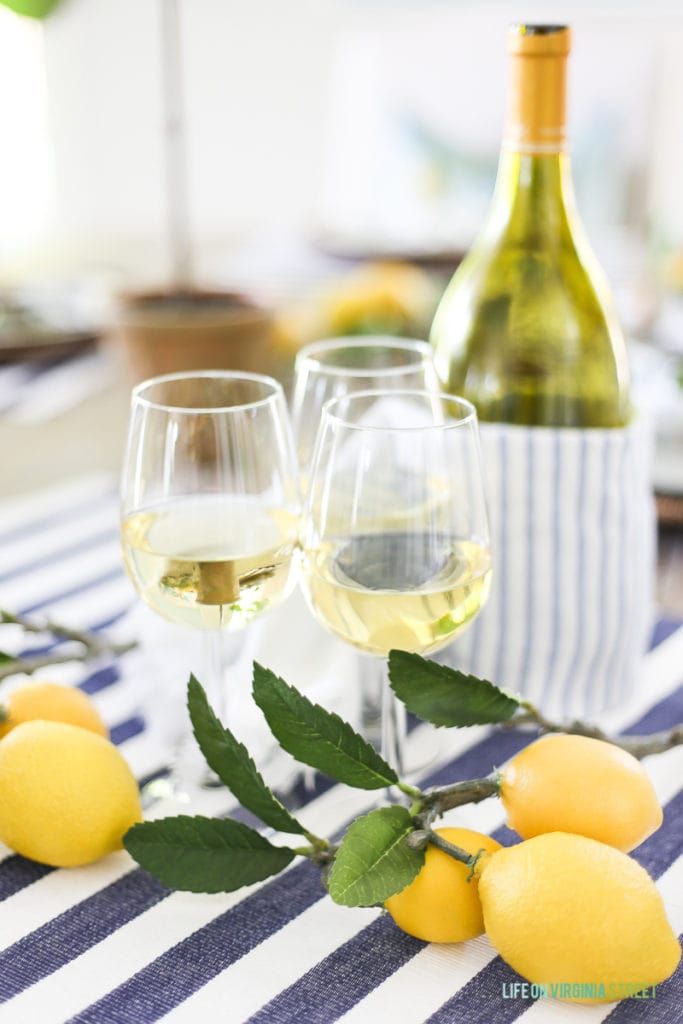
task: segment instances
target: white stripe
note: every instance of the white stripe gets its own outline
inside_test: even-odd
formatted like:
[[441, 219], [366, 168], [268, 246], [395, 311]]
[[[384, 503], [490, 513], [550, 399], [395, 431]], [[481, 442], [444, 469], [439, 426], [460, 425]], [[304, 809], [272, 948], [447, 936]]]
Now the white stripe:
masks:
[[19, 527], [38, 519], [45, 519], [86, 502], [95, 502], [117, 487], [117, 479], [110, 473], [97, 473], [91, 475], [81, 476], [69, 481], [14, 497], [2, 497], [0, 508], [0, 533]]
[[554, 603], [558, 599], [557, 588], [550, 588], [550, 594], [546, 583], [553, 544], [553, 530], [552, 509], [548, 503], [553, 501], [549, 483], [553, 478], [555, 449], [553, 435], [541, 435], [534, 443], [534, 479], [531, 498], [532, 502], [534, 555], [532, 563], [532, 606], [523, 610], [524, 619], [530, 618], [530, 622], [520, 621], [520, 630], [524, 625], [525, 643], [529, 631], [528, 666], [522, 682], [529, 698], [539, 706], [542, 700], [545, 669], [550, 660]]
[[588, 677], [588, 670], [593, 661], [595, 649], [602, 643], [599, 633], [600, 587], [602, 574], [606, 571], [603, 565], [602, 534], [604, 524], [600, 515], [604, 484], [604, 476], [602, 439], [599, 435], [595, 440], [586, 439], [584, 449], [584, 499], [578, 514], [579, 528], [583, 544], [583, 557], [580, 577], [575, 569], [576, 582], [579, 592], [577, 608], [581, 635], [577, 645], [576, 656], [572, 663], [573, 678], [568, 680], [567, 691], [576, 690], [576, 707], [583, 709], [582, 714], [596, 714], [606, 705], [605, 680], [597, 676]]
[[[118, 569], [124, 574], [120, 544], [115, 540], [109, 540], [93, 549], [85, 551], [41, 568], [35, 569], [23, 576], [12, 579], [0, 585], [3, 601], [12, 609], [26, 608], [43, 601], [52, 594], [57, 595], [93, 578]], [[49, 608], [57, 606], [55, 601]], [[112, 586], [109, 581], [105, 586]]]
[[[21, 574], [22, 567], [27, 564], [35, 563], [42, 559], [49, 559], [62, 548], [68, 547], [76, 543], [87, 545], [96, 537], [107, 530], [116, 530], [118, 523], [117, 511], [114, 505], [102, 505], [99, 510], [94, 509], [82, 516], [64, 523], [58, 523], [49, 528], [33, 532], [25, 538], [19, 538], [3, 545], [3, 557], [0, 572], [4, 575], [10, 572]], [[27, 570], [35, 574], [36, 568]], [[91, 550], [97, 548], [93, 544]]]
[[0, 948], [4, 949], [76, 904], [96, 893], [137, 866], [125, 851], [120, 851], [86, 867], [51, 872], [32, 885], [24, 888], [3, 901], [2, 927], [0, 933]]

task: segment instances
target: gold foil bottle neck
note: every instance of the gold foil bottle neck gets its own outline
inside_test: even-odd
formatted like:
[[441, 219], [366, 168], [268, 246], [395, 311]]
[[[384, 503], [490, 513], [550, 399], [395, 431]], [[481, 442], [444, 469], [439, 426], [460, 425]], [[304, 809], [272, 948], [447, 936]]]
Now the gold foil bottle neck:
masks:
[[567, 26], [515, 24], [510, 27], [508, 36], [511, 70], [509, 97], [504, 143], [506, 149], [534, 155], [549, 155], [564, 151], [566, 146], [565, 110], [566, 100], [566, 65], [571, 43], [571, 32]]

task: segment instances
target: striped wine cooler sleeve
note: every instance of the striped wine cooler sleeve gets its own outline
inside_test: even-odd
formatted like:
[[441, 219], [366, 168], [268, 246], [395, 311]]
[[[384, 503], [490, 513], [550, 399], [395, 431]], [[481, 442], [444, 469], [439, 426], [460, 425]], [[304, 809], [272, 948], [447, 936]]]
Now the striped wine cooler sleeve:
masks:
[[480, 427], [483, 469], [486, 480], [494, 572], [490, 600], [472, 627], [441, 656], [447, 663], [523, 694], [546, 712], [563, 718], [593, 714], [622, 702], [633, 693], [654, 619], [655, 521], [650, 472], [650, 431], [640, 418], [629, 427], [617, 430], [581, 430], [514, 427], [487, 423]]

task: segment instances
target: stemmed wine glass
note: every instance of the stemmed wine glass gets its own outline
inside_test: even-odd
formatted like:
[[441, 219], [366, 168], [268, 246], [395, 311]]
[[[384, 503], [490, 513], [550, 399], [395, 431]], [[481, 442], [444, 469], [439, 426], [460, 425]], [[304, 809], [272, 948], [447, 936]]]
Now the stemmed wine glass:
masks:
[[[439, 390], [438, 378], [433, 365], [433, 350], [426, 341], [387, 335], [367, 335], [363, 336], [343, 336], [316, 341], [303, 347], [297, 354], [291, 408], [297, 454], [303, 492], [305, 492], [323, 405], [328, 401], [354, 392], [377, 389], [406, 390]], [[367, 739], [379, 740], [381, 707], [382, 675], [379, 667], [359, 654], [357, 671], [360, 682], [361, 714], [361, 728]]]
[[300, 471], [305, 476], [310, 465], [323, 406], [328, 400], [361, 390], [388, 389], [439, 390], [438, 380], [434, 366], [431, 346], [425, 341], [381, 335], [368, 335], [359, 337], [341, 337], [322, 340], [303, 347], [297, 354], [292, 399], [292, 419]]
[[[471, 623], [488, 597], [491, 571], [490, 547], [480, 462], [477, 421], [474, 407], [463, 399], [427, 391], [374, 391], [353, 393], [326, 403], [323, 410], [302, 522], [302, 584], [312, 611], [322, 624], [349, 644], [384, 660], [392, 648], [429, 655], [448, 644]], [[394, 699], [385, 674], [382, 708], [382, 753], [399, 772], [405, 772], [405, 718], [403, 706]]]
[[[281, 385], [270, 377], [227, 371], [203, 371], [155, 377], [134, 387], [122, 481], [121, 530], [125, 566], [139, 594], [153, 610], [171, 622], [203, 631], [206, 664], [200, 676], [218, 716], [225, 721], [229, 698], [222, 680], [221, 647], [224, 634], [238, 634], [230, 652], [235, 660], [245, 627], [288, 595], [294, 585], [293, 559], [297, 538], [300, 508], [296, 463], [287, 409]], [[164, 795], [186, 800], [195, 780], [179, 778], [180, 766], [176, 762]]]

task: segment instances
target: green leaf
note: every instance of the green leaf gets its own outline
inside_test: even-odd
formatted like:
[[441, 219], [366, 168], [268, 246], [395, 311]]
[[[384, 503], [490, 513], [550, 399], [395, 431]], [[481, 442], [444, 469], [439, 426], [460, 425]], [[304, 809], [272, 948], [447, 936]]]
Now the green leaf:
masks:
[[14, 655], [12, 655], [4, 651], [0, 651], [0, 664], [5, 664], [20, 660]]
[[424, 862], [425, 850], [411, 850], [405, 839], [415, 826], [408, 809], [398, 806], [379, 808], [355, 821], [349, 828], [336, 854], [328, 882], [329, 894], [335, 902], [347, 906], [371, 906], [379, 904], [408, 886], [418, 874]]
[[229, 892], [262, 880], [276, 874], [289, 864], [295, 855], [294, 851], [285, 847], [276, 847], [254, 830], [234, 820], [182, 815], [134, 825], [124, 836], [124, 846], [141, 867], [168, 887], [185, 891], [206, 893]]
[[192, 674], [188, 686], [188, 707], [195, 737], [208, 765], [231, 791], [243, 807], [251, 811], [266, 824], [279, 831], [305, 835], [305, 828], [289, 812], [275, 796], [263, 780], [247, 750], [219, 720], [210, 707], [204, 689]]
[[253, 693], [255, 701], [262, 711], [273, 734], [283, 748], [298, 760], [347, 785], [366, 790], [380, 789], [399, 782], [396, 773], [362, 737], [346, 722], [337, 715], [312, 702], [269, 670], [254, 662]]
[[486, 680], [468, 675], [415, 654], [393, 649], [389, 655], [389, 677], [393, 691], [409, 710], [422, 719], [438, 726], [461, 727], [482, 724], [490, 724], [509, 720], [520, 706], [520, 700]]

